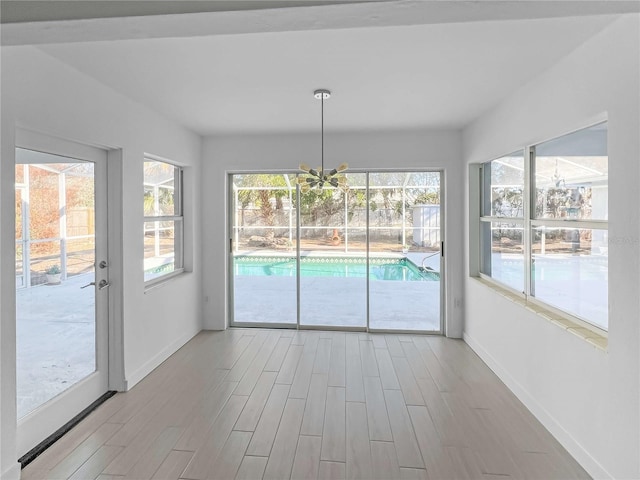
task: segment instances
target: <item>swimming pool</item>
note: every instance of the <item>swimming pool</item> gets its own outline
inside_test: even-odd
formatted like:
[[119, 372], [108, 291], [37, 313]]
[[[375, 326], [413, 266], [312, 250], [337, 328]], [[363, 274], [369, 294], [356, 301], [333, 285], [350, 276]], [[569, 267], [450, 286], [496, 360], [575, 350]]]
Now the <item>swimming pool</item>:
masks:
[[[357, 257], [306, 257], [301, 259], [300, 274], [304, 277], [330, 277], [353, 278], [366, 278], [367, 262], [366, 258]], [[407, 258], [377, 258], [370, 259], [369, 270], [369, 280], [405, 281], [440, 281], [439, 272], [428, 270], [424, 271]], [[235, 276], [283, 276], [294, 277], [296, 273], [296, 259], [291, 257], [271, 257], [235, 256], [233, 268]]]

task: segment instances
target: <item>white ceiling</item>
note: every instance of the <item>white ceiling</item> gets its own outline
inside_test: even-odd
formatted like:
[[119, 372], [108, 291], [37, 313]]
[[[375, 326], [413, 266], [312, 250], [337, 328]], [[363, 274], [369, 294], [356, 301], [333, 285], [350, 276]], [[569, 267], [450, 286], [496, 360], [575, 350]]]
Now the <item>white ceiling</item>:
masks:
[[380, 1], [385, 0], [161, 0], [11, 0], [3, 0], [0, 4], [0, 23], [13, 23], [104, 18], [212, 12], [253, 10], [350, 3]]
[[[430, 128], [461, 128], [556, 62], [615, 20], [616, 15], [554, 18], [478, 21], [416, 25], [368, 26], [364, 28], [327, 28], [216, 35], [81, 42], [39, 46], [42, 50], [127, 96], [142, 103], [202, 135], [248, 132], [314, 131], [319, 128], [319, 102], [311, 95], [315, 88], [329, 88], [334, 94], [325, 104], [325, 125], [328, 130], [376, 130]], [[280, 9], [292, 21], [292, 12], [346, 7], [345, 6]], [[244, 12], [233, 12], [240, 25]], [[300, 18], [309, 21], [308, 15], [300, 13]]]

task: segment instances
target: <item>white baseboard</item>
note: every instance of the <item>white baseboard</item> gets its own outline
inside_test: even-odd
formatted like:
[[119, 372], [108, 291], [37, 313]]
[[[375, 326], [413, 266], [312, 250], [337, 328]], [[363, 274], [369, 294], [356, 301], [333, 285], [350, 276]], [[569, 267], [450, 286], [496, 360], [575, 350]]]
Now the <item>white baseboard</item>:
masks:
[[4, 471], [0, 476], [0, 480], [19, 480], [21, 477], [21, 464], [17, 462], [9, 468]]
[[200, 329], [195, 331], [187, 333], [176, 340], [169, 345], [153, 357], [124, 380], [124, 385], [127, 391], [144, 378], [186, 343], [199, 333]]
[[463, 339], [516, 396], [559, 442], [594, 479], [615, 479], [612, 475], [596, 460], [584, 448], [538, 401], [535, 397], [524, 388], [505, 368], [474, 339], [464, 332]]

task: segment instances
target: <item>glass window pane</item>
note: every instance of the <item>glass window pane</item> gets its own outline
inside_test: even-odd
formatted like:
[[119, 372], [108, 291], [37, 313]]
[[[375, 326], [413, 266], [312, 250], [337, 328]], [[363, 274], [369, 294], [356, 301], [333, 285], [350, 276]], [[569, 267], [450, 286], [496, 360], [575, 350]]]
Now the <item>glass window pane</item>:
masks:
[[78, 163], [65, 169], [66, 211], [66, 217], [67, 237], [94, 235], [95, 231], [95, 218], [94, 163]]
[[[345, 214], [345, 208], [358, 203], [354, 198], [355, 192], [348, 191], [345, 203], [345, 196], [340, 189], [332, 188], [312, 189], [305, 193], [300, 193], [300, 215], [301, 231], [300, 236], [301, 248], [306, 251], [314, 251], [320, 249], [342, 251], [345, 247], [349, 249], [349, 244], [344, 244], [342, 240], [338, 241], [333, 238], [344, 236]], [[362, 218], [354, 212], [347, 211], [347, 221], [349, 216], [358, 218]]]
[[[183, 238], [181, 176], [181, 168], [165, 162], [145, 159], [143, 168], [144, 178], [144, 213], [145, 217], [144, 228], [144, 281], [152, 280], [183, 268], [183, 251], [182, 246]], [[174, 217], [174, 220], [152, 221], [147, 217]]]
[[23, 243], [16, 243], [16, 287], [19, 288], [25, 286], [24, 274], [23, 265]]
[[144, 161], [144, 216], [166, 216], [181, 215], [181, 212], [176, 208], [179, 204], [177, 196], [176, 185], [180, 184], [176, 180], [179, 176], [179, 168], [173, 165], [164, 162], [154, 161]]
[[182, 221], [174, 220], [176, 221], [148, 221], [144, 222], [144, 280], [147, 281], [172, 272], [177, 269], [182, 267], [181, 263], [176, 264], [176, 258], [181, 259], [181, 254], [176, 252], [180, 247], [180, 243], [182, 236]]
[[[95, 322], [95, 288], [80, 288], [94, 281], [93, 212], [84, 212], [82, 217], [92, 219], [80, 223], [77, 218], [79, 208], [94, 210], [94, 187], [93, 164], [51, 154], [16, 148], [16, 161], [21, 162], [16, 167], [16, 239], [21, 237], [27, 221], [31, 221], [25, 237], [16, 243], [16, 284], [19, 288], [16, 292], [16, 381], [18, 418], [22, 417], [95, 371], [96, 363]], [[79, 224], [88, 227], [81, 231], [76, 230]], [[81, 234], [89, 238], [77, 237]]]
[[17, 185], [22, 184], [24, 184], [24, 170], [25, 166], [22, 164], [16, 164], [15, 167], [15, 182]]
[[295, 176], [280, 174], [247, 174], [233, 176], [235, 211], [234, 239], [236, 250], [295, 250], [296, 233], [295, 197], [296, 193]]
[[23, 208], [22, 193], [22, 189], [16, 189], [15, 196], [15, 239], [18, 240], [22, 238], [23, 234]]
[[607, 122], [537, 145], [535, 149], [536, 153], [533, 169], [535, 181], [536, 202], [535, 209], [535, 218], [602, 220], [608, 220], [608, 164], [607, 141]]
[[568, 228], [561, 229], [544, 226], [540, 226], [533, 229], [532, 250], [533, 257], [532, 280], [532, 295], [541, 300], [559, 309], [574, 315], [606, 330], [608, 326], [608, 245], [606, 230]]
[[29, 172], [30, 228], [30, 239], [50, 239], [59, 238], [60, 234], [59, 187], [59, 174], [51, 171], [49, 165], [28, 165]]
[[66, 273], [68, 277], [93, 272], [95, 260], [95, 236], [88, 236], [80, 238], [66, 240], [66, 251], [67, 255], [66, 264]]
[[484, 166], [483, 191], [483, 215], [488, 216], [522, 218], [524, 214], [523, 209], [524, 193], [524, 157], [522, 152], [516, 152], [489, 162]]
[[312, 189], [305, 193], [300, 192], [300, 325], [366, 327], [366, 240], [366, 174], [345, 173], [350, 189], [345, 193], [335, 188]]
[[60, 240], [54, 241], [34, 242], [29, 245], [31, 285], [33, 286], [47, 283], [46, 274], [47, 271], [61, 270], [61, 255]]
[[369, 303], [370, 327], [374, 329], [387, 329], [440, 331], [440, 172], [371, 172], [369, 176]]
[[481, 247], [482, 257], [481, 272], [486, 275], [520, 292], [524, 291], [524, 260], [523, 225], [514, 223], [486, 222], [481, 222]]
[[233, 279], [233, 321], [240, 323], [264, 323], [295, 324], [297, 320], [297, 306], [296, 227], [297, 223], [296, 202], [296, 174], [274, 174], [241, 174], [232, 176], [232, 187], [233, 191], [232, 206], [233, 255], [232, 259]]

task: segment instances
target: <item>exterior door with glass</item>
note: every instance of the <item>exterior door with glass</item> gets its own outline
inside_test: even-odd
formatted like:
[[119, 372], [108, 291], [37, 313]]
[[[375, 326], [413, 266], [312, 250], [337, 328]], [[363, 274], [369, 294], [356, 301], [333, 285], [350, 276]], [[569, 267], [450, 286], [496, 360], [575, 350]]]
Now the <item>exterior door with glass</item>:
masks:
[[109, 284], [107, 248], [106, 181], [107, 151], [24, 133], [16, 151], [16, 298], [18, 454], [22, 456], [66, 423], [106, 392], [108, 388], [108, 305]]

